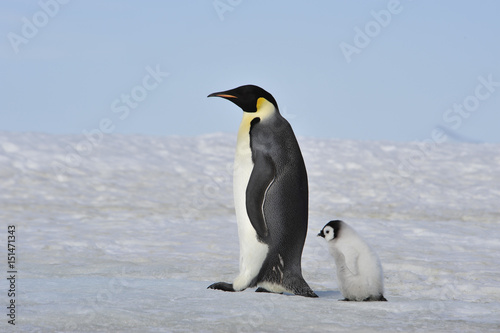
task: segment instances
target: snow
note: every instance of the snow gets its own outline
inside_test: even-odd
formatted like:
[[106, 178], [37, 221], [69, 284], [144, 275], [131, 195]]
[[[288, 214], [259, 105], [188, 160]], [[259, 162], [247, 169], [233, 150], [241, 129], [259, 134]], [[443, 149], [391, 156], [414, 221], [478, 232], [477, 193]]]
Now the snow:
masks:
[[[252, 290], [230, 294], [205, 288], [215, 281], [231, 281], [238, 273], [238, 241], [233, 202], [231, 172], [235, 141], [233, 134], [214, 134], [195, 137], [156, 137], [95, 134], [90, 136], [0, 132], [0, 216], [3, 244], [7, 244], [7, 225], [16, 225], [17, 275], [17, 313], [15, 329], [7, 323], [7, 279], [0, 282], [4, 310], [0, 331], [49, 332], [104, 332], [109, 331], [146, 332], [230, 332], [277, 331], [310, 332], [314, 331], [497, 332], [500, 328], [500, 144], [363, 142], [328, 139], [299, 138], [309, 175], [310, 191], [309, 230], [303, 254], [303, 276], [320, 297], [315, 299], [286, 295], [256, 293]], [[315, 235], [331, 219], [343, 219], [359, 232], [379, 254], [384, 271], [387, 302], [340, 302], [333, 261], [323, 240]]]

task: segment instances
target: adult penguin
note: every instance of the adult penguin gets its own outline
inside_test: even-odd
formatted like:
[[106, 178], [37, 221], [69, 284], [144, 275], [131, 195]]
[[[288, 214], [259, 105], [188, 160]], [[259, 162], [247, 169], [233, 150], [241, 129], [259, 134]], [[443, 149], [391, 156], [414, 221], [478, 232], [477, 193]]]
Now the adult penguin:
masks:
[[220, 97], [231, 101], [243, 110], [243, 116], [238, 133], [234, 166], [233, 183], [234, 197], [240, 247], [240, 273], [232, 283], [220, 282], [212, 284], [208, 288], [226, 291], [241, 291], [250, 287], [259, 287], [256, 291], [281, 293], [286, 292], [309, 297], [317, 297], [302, 277], [301, 258], [308, 227], [308, 185], [306, 169], [298, 143], [290, 125], [281, 115], [276, 101], [270, 93], [255, 85], [245, 85], [226, 91], [211, 94], [207, 97]]

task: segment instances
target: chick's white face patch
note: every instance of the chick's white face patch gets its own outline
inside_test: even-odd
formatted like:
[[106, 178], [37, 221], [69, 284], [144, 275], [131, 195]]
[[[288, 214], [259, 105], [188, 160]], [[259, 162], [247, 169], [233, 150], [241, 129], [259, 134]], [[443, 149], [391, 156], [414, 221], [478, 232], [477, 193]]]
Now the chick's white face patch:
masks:
[[333, 239], [334, 239], [334, 229], [332, 227], [328, 226], [324, 228], [323, 231], [326, 240], [329, 241]]

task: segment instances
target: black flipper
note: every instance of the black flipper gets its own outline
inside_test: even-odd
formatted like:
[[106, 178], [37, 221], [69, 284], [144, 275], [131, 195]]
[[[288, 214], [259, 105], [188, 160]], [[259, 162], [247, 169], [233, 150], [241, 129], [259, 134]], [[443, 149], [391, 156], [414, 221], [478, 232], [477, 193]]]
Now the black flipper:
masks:
[[213, 284], [207, 287], [207, 289], [222, 290], [222, 291], [235, 292], [235, 291], [232, 284], [224, 282], [216, 282], [218, 283], [213, 283]]
[[264, 214], [264, 205], [266, 192], [274, 180], [276, 169], [274, 164], [270, 157], [260, 152], [255, 152], [254, 157], [254, 167], [250, 176], [246, 191], [246, 203], [247, 213], [254, 229], [256, 230], [258, 236], [262, 239], [268, 236], [268, 230]]

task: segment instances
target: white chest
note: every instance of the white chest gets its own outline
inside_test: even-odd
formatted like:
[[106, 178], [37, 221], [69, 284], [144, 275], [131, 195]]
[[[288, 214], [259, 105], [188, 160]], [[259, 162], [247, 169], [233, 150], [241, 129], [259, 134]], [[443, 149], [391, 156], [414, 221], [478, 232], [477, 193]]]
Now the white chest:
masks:
[[257, 234], [249, 218], [246, 207], [246, 191], [253, 168], [252, 155], [250, 147], [250, 123], [254, 116], [244, 114], [238, 135], [234, 164], [233, 185], [234, 199], [237, 222], [240, 247], [240, 274], [233, 282], [233, 286], [237, 291], [246, 288], [250, 282], [257, 276], [268, 253], [268, 246], [258, 240]]

